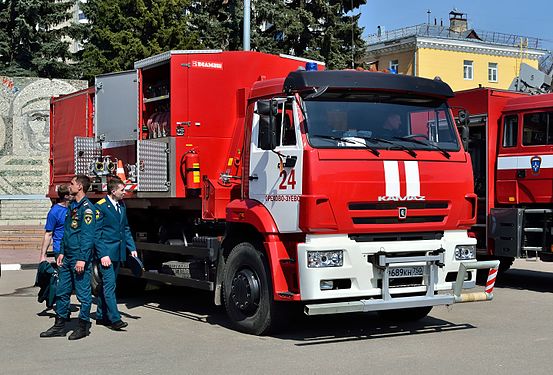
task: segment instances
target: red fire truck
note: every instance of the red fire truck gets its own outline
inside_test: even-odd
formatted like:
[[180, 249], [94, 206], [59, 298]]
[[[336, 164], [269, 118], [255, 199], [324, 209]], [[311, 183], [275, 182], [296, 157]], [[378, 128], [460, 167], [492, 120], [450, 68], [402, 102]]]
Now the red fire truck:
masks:
[[51, 100], [51, 169], [50, 194], [77, 172], [93, 177], [92, 199], [103, 196], [109, 176], [125, 173], [128, 215], [145, 269], [141, 278], [213, 291], [215, 304], [223, 304], [235, 328], [248, 333], [264, 334], [279, 324], [291, 304], [303, 304], [307, 315], [376, 311], [391, 318], [416, 319], [426, 316], [434, 305], [492, 299], [491, 287], [480, 293], [461, 293], [462, 288], [475, 287], [475, 269], [497, 267], [499, 261], [476, 262], [475, 241], [466, 231], [475, 223], [476, 207], [470, 158], [461, 145], [447, 101], [454, 93], [442, 81], [379, 73], [351, 71], [322, 71], [320, 63], [282, 55], [276, 56], [253, 52], [171, 51], [136, 62], [134, 71], [98, 76], [93, 88]]
[[544, 261], [553, 261], [552, 233], [553, 195], [553, 94], [531, 95], [514, 92], [481, 88], [458, 92], [450, 101], [451, 106], [457, 111], [462, 108], [468, 110], [468, 133], [469, 145], [468, 150], [472, 158], [476, 193], [479, 200], [479, 212], [477, 216], [477, 223], [472, 230], [478, 240], [477, 246], [479, 257], [486, 258], [494, 257], [501, 260], [500, 270], [507, 270], [515, 258], [540, 259]]

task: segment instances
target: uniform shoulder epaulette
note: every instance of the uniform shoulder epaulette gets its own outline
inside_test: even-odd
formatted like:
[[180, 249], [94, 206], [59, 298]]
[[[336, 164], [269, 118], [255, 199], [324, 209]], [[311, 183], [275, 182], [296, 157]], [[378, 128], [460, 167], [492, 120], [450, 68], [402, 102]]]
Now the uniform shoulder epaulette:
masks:
[[105, 203], [107, 201], [105, 200], [107, 199], [103, 198], [96, 203], [99, 205], [101, 205]]

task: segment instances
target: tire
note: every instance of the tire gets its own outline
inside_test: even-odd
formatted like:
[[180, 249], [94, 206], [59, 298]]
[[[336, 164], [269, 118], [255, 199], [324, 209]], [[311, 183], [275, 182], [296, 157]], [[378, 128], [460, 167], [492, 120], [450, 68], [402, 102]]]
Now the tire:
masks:
[[420, 320], [427, 316], [430, 312], [434, 306], [426, 306], [424, 307], [408, 308], [404, 309], [386, 310], [378, 311], [379, 317], [384, 320], [396, 322], [412, 322]]
[[256, 335], [265, 335], [273, 329], [276, 323], [276, 306], [273, 300], [268, 266], [264, 254], [257, 250], [251, 243], [240, 243], [233, 248], [226, 262], [223, 278], [223, 291], [224, 305], [228, 316], [234, 328], [241, 332]]

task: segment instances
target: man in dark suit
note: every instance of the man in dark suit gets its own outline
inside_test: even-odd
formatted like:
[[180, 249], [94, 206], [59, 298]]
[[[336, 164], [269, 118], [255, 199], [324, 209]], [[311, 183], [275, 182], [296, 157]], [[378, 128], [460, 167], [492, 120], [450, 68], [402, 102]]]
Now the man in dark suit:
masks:
[[122, 202], [125, 192], [125, 184], [120, 178], [112, 178], [107, 185], [108, 195], [96, 203], [96, 258], [100, 260], [103, 286], [97, 299], [96, 324], [106, 326], [119, 332], [129, 324], [123, 321], [118, 310], [115, 292], [116, 286], [116, 279], [120, 264], [126, 260], [128, 250], [133, 257], [137, 256], [136, 247], [131, 233], [126, 214], [126, 209]]

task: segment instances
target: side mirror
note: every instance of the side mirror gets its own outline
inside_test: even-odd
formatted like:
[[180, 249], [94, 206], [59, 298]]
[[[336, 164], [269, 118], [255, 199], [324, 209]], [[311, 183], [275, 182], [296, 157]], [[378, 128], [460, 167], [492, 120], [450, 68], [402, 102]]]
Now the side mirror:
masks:
[[469, 124], [469, 115], [468, 111], [464, 110], [459, 110], [458, 115], [458, 117], [460, 125], [463, 125], [468, 126]]
[[468, 151], [469, 139], [469, 125], [470, 121], [469, 117], [469, 113], [466, 109], [462, 109], [458, 111], [458, 130], [461, 137], [461, 140], [465, 151]]
[[259, 100], [258, 102], [257, 100], [257, 105], [255, 113], [259, 114], [261, 116], [276, 116], [278, 113], [278, 104], [276, 101], [270, 100]]
[[458, 129], [460, 134], [462, 143], [465, 150], [466, 151], [468, 151], [469, 141], [469, 127], [466, 125], [461, 125]]
[[260, 115], [258, 145], [262, 150], [275, 150], [277, 143], [277, 133], [275, 117], [278, 112], [278, 102], [271, 100], [261, 100], [257, 102], [257, 108], [256, 113]]

